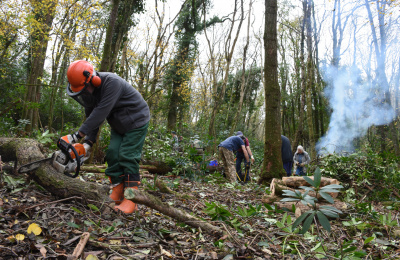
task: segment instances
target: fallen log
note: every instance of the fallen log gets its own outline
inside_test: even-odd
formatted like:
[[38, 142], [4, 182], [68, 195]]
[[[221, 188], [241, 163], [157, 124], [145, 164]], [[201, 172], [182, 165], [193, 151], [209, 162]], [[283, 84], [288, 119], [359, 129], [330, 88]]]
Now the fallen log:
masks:
[[[277, 207], [282, 208], [287, 208], [292, 209], [293, 205], [297, 208], [295, 214], [297, 218], [303, 213], [311, 209], [308, 205], [305, 205], [298, 201], [294, 202], [281, 202], [282, 196], [284, 190], [299, 191], [303, 193], [307, 191], [298, 187], [303, 186], [312, 186], [307, 182], [305, 181], [303, 177], [283, 177], [282, 180], [274, 178], [271, 182], [270, 187], [270, 194], [262, 198], [262, 203], [273, 204]], [[334, 204], [328, 203], [323, 199], [321, 199], [321, 196], [312, 191], [307, 194], [319, 199], [318, 206], [327, 205], [332, 206], [340, 210], [344, 210], [348, 207], [345, 203], [338, 200], [334, 200]], [[339, 180], [327, 178], [322, 177], [320, 187], [326, 186], [332, 184], [339, 184]], [[331, 198], [336, 198], [338, 195], [338, 193], [327, 193], [333, 197]], [[313, 180], [313, 175], [309, 177]]]
[[155, 185], [161, 192], [169, 194], [177, 195], [177, 192], [174, 191], [168, 187], [165, 183], [158, 179], [155, 180]]
[[[54, 196], [61, 198], [75, 197], [97, 201], [100, 203], [109, 201], [108, 194], [110, 189], [106, 186], [95, 183], [83, 181], [77, 178], [71, 178], [63, 174], [56, 171], [50, 164], [44, 163], [37, 169], [29, 173], [28, 176], [40, 185]], [[143, 191], [131, 189], [127, 189], [126, 197], [136, 203], [145, 205], [181, 222], [196, 228], [200, 228], [209, 234], [222, 236], [224, 232], [218, 227], [197, 218], [185, 212], [175, 208], [155, 197]], [[46, 158], [40, 148], [40, 144], [36, 141], [31, 139], [11, 138], [0, 138], [0, 154], [4, 162], [17, 161], [19, 165]]]
[[[49, 164], [44, 163], [36, 170], [27, 175], [45, 189], [55, 196], [61, 198], [73, 197], [73, 196], [94, 200], [101, 202], [107, 199], [109, 188], [106, 186], [95, 183], [83, 181], [77, 178], [71, 178], [59, 172]], [[36, 140], [19, 138], [0, 138], [0, 153], [2, 157], [2, 160], [6, 162], [17, 161], [20, 166], [27, 163], [45, 158], [42, 152], [40, 144]]]
[[[150, 161], [144, 160], [142, 165], [139, 165], [140, 170], [146, 170], [151, 173], [156, 174], [166, 174], [172, 171], [172, 168], [166, 164], [160, 161]], [[83, 171], [97, 173], [104, 173], [106, 168], [107, 168], [106, 165], [100, 165], [86, 164], [81, 166], [81, 170]]]
[[[288, 177], [287, 179], [286, 177], [286, 182], [283, 180], [278, 179], [274, 178], [271, 182], [270, 186], [271, 196], [282, 196], [284, 192], [282, 191], [287, 190], [295, 191], [296, 189], [295, 188], [299, 188], [301, 186], [306, 186], [301, 184], [304, 184], [300, 181], [295, 180], [294, 182], [287, 181], [288, 179], [289, 178], [299, 178], [297, 177]], [[320, 198], [320, 194], [316, 195], [316, 193], [312, 191], [311, 190], [308, 194], [311, 196], [315, 197]], [[327, 193], [333, 197], [331, 198], [336, 198], [338, 195], [338, 193]], [[299, 191], [303, 193], [307, 191], [303, 189], [297, 189]], [[295, 181], [300, 186], [294, 186]], [[293, 186], [291, 186], [287, 185], [288, 183]], [[334, 180], [338, 182], [338, 181], [334, 179], [331, 180]]]
[[45, 158], [42, 152], [43, 150], [42, 146], [36, 141], [31, 139], [17, 138], [0, 138], [0, 154], [3, 162], [13, 162], [17, 161], [21, 164], [25, 164], [35, 160], [39, 160]]
[[[290, 177], [283, 177], [282, 180], [283, 184], [287, 186], [297, 188], [301, 186], [311, 186], [303, 177], [299, 176], [294, 176]], [[333, 184], [339, 184], [340, 182], [336, 179], [322, 177], [320, 187], [322, 187]], [[314, 180], [314, 176], [307, 176], [311, 179]]]
[[105, 168], [101, 168], [97, 166], [91, 165], [82, 165], [80, 168], [80, 170], [84, 172], [97, 173], [103, 173], [105, 172]]
[[284, 190], [289, 190], [293, 191], [296, 190], [285, 185], [283, 181], [279, 179], [275, 178], [273, 178], [270, 184], [270, 188], [271, 194], [269, 195], [274, 196], [282, 196]]
[[[106, 167], [101, 166], [89, 165], [83, 165], [80, 167], [80, 171], [82, 172], [95, 173], [105, 173]], [[141, 168], [140, 167], [139, 172], [142, 174], [148, 174], [149, 172]]]
[[179, 198], [184, 199], [195, 199], [194, 197], [188, 194], [184, 194], [174, 191], [167, 186], [164, 182], [157, 178], [155, 181], [155, 185], [162, 193], [171, 194]]
[[172, 172], [173, 169], [167, 164], [164, 162], [160, 161], [142, 160], [142, 165], [140, 165], [140, 168], [148, 171], [151, 173], [156, 174], [154, 173], [161, 174], [166, 174], [170, 172]]
[[162, 174], [160, 175], [166, 174], [172, 171], [172, 167], [171, 169], [167, 168], [162, 167], [164, 166], [148, 165], [140, 165], [140, 169], [146, 170], [150, 173], [155, 174]]

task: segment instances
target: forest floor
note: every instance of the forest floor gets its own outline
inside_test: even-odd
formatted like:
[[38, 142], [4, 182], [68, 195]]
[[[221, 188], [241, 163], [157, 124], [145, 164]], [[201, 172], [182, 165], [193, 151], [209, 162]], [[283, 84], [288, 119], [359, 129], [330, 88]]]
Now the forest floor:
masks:
[[[136, 214], [128, 215], [114, 212], [108, 204], [100, 208], [88, 203], [83, 203], [75, 198], [58, 200], [32, 181], [1, 173], [0, 202], [0, 259], [66, 259], [74, 250], [84, 232], [89, 232], [90, 236], [81, 259], [252, 259], [393, 259], [400, 258], [400, 249], [398, 209], [393, 203], [389, 208], [379, 203], [360, 204], [360, 201], [349, 202], [347, 211], [339, 220], [331, 220], [332, 229], [329, 233], [317, 225], [312, 225], [310, 231], [303, 235], [290, 227], [295, 217], [291, 209], [285, 211], [261, 202], [268, 189], [253, 182], [244, 185], [226, 183], [224, 178], [218, 173], [200, 176], [196, 182], [181, 176], [174, 178], [159, 177], [173, 190], [185, 196], [178, 196], [162, 193], [156, 189], [153, 178], [142, 178], [142, 188], [172, 206], [197, 216], [223, 229], [228, 234], [222, 238], [208, 234], [179, 222], [145, 206], [139, 204], [139, 210]], [[108, 185], [108, 181], [102, 173], [81, 173], [82, 181], [92, 181]]]

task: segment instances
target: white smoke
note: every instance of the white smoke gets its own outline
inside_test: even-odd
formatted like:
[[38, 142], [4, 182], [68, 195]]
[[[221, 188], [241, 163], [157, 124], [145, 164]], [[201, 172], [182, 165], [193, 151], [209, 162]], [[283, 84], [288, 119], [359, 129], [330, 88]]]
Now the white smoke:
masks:
[[325, 136], [323, 136], [317, 144], [316, 149], [319, 154], [332, 153], [354, 152], [354, 148], [353, 143], [354, 139], [365, 135], [369, 127], [373, 125], [382, 125], [390, 123], [393, 119], [395, 114], [393, 109], [387, 102], [383, 102], [385, 95], [389, 90], [387, 84], [379, 84], [375, 81], [362, 76], [360, 70], [356, 67], [347, 67], [339, 69], [331, 66], [323, 70], [324, 81], [328, 84], [324, 92], [329, 101], [332, 112], [328, 130]]

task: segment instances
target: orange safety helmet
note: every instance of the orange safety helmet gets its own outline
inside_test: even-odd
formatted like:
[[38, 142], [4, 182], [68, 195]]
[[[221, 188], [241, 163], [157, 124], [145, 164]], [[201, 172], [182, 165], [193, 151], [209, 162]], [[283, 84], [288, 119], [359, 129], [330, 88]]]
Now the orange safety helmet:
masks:
[[88, 62], [84, 60], [78, 60], [71, 63], [67, 71], [67, 76], [69, 84], [70, 89], [74, 92], [80, 92], [86, 87], [89, 82], [95, 87], [99, 87], [101, 84], [101, 80], [99, 76], [97, 76], [95, 71], [92, 65]]

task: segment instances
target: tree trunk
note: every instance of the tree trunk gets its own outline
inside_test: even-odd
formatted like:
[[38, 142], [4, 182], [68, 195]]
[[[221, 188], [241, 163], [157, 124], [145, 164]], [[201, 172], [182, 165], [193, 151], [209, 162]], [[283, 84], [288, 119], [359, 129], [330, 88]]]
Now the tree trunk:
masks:
[[319, 70], [319, 50], [318, 46], [319, 42], [318, 35], [320, 35], [321, 25], [319, 28], [317, 33], [317, 25], [315, 17], [314, 0], [312, 3], [312, 11], [314, 30], [314, 38], [315, 58], [314, 56], [315, 62], [315, 66], [317, 81], [315, 89], [315, 92], [316, 96], [314, 97], [317, 105], [315, 107], [318, 112], [316, 115], [317, 119], [316, 121], [319, 133], [317, 129], [316, 134], [316, 138], [324, 136], [325, 132], [324, 123], [324, 116], [325, 112], [324, 99], [321, 93], [323, 89], [323, 82], [321, 78], [321, 74]]
[[[385, 16], [385, 9], [386, 3], [384, 2], [376, 1], [376, 6], [378, 14], [378, 18], [380, 38], [380, 47], [378, 43], [378, 39], [371, 10], [369, 5], [369, 1], [365, 0], [365, 4], [367, 11], [373, 39], [373, 43], [375, 50], [376, 62], [377, 60], [376, 69], [376, 74], [377, 82], [383, 92], [383, 97], [380, 97], [382, 100], [381, 104], [384, 105], [390, 103], [389, 96], [389, 86], [385, 70], [386, 50], [387, 46], [386, 45], [386, 25], [384, 20]], [[386, 151], [386, 125], [382, 125], [377, 127], [378, 133], [380, 136], [380, 154]]]
[[169, 100], [169, 104], [167, 122], [167, 129], [176, 131], [177, 123], [178, 107], [180, 102], [180, 98], [179, 97], [181, 94], [179, 90], [181, 86], [178, 82], [173, 82], [172, 85], [172, 91], [171, 96]]
[[110, 71], [111, 65], [111, 56], [113, 52], [111, 48], [114, 35], [116, 22], [118, 15], [118, 8], [120, 0], [113, 0], [112, 2], [113, 6], [110, 15], [106, 33], [105, 43], [104, 43], [102, 60], [101, 62], [99, 71], [103, 72]]
[[[237, 126], [243, 105], [243, 103], [245, 92], [246, 83], [245, 80], [246, 70], [247, 52], [249, 44], [249, 40], [250, 26], [251, 22], [250, 20], [251, 16], [252, 2], [251, 0], [249, 6], [248, 20], [247, 35], [246, 40], [246, 44], [243, 51], [242, 70], [241, 81], [240, 96], [239, 105], [237, 110], [233, 119], [232, 126], [230, 131], [230, 135], [232, 136]], [[251, 72], [250, 71], [249, 76], [250, 77], [251, 76]]]
[[265, 101], [265, 132], [264, 155], [263, 167], [259, 182], [264, 184], [270, 181], [274, 178], [281, 178], [285, 174], [282, 166], [281, 149], [281, 125], [280, 106], [281, 94], [278, 80], [277, 43], [277, 0], [265, 0], [265, 28], [264, 37], [265, 59], [264, 63]]
[[244, 19], [243, 0], [240, 0], [241, 4], [241, 14], [235, 37], [232, 44], [231, 41], [231, 37], [235, 22], [237, 11], [237, 0], [235, 0], [235, 7], [232, 19], [231, 25], [227, 39], [225, 43], [225, 62], [226, 62], [224, 70], [224, 77], [222, 85], [222, 89], [217, 93], [216, 75], [212, 75], [214, 76], [213, 86], [215, 91], [213, 94], [214, 104], [211, 115], [210, 119], [208, 132], [209, 136], [216, 137], [215, 128], [215, 122], [218, 111], [219, 113], [220, 106], [225, 96], [226, 87], [228, 82], [230, 67], [232, 59], [233, 54], [241, 28]]
[[[394, 87], [395, 85], [394, 94], [394, 98], [392, 106], [395, 112], [395, 118], [390, 125], [390, 127], [392, 134], [392, 140], [394, 145], [396, 156], [400, 156], [399, 138], [398, 133], [398, 127], [395, 127], [399, 125], [399, 106], [398, 102], [399, 92], [400, 74], [400, 70], [398, 70], [397, 74], [394, 81]], [[400, 64], [400, 56], [399, 59], [398, 64]]]
[[127, 0], [123, 1], [117, 0], [113, 0], [113, 6], [110, 15], [109, 23], [107, 28], [106, 37], [104, 45], [103, 54], [100, 67], [100, 71], [114, 72], [116, 68], [117, 59], [119, 55], [119, 52], [124, 41], [126, 40], [125, 37], [129, 30], [134, 24], [132, 20], [132, 15], [143, 10], [143, 0]]
[[[56, 101], [58, 89], [60, 85], [56, 84], [60, 81], [59, 77], [63, 74], [62, 67], [60, 69], [60, 61], [63, 65], [65, 63], [65, 59], [69, 59], [69, 50], [66, 46], [64, 38], [70, 38], [68, 33], [65, 35], [60, 35], [57, 50], [56, 47], [56, 41], [54, 42], [53, 51], [53, 57], [52, 72], [52, 76], [50, 85], [52, 86], [51, 91], [50, 102], [49, 107], [48, 128], [51, 133], [53, 126], [54, 110], [54, 105]], [[75, 27], [71, 30], [71, 26], [67, 31], [72, 31], [71, 33], [73, 38], [76, 32]], [[69, 20], [65, 18], [64, 24], [62, 28], [65, 28], [66, 24], [69, 24]], [[63, 55], [63, 61], [60, 60]]]
[[311, 158], [314, 158], [316, 154], [315, 151], [315, 141], [313, 119], [313, 99], [312, 94], [314, 86], [314, 71], [312, 43], [313, 33], [312, 35], [311, 16], [311, 0], [303, 0], [307, 2], [307, 7], [305, 15], [306, 22], [307, 40], [307, 56], [308, 54], [307, 63], [307, 89], [306, 87], [307, 95], [306, 99], [307, 103], [307, 119], [309, 138], [309, 146], [310, 144], [309, 153]]
[[[32, 2], [33, 8], [33, 15], [40, 26], [32, 31], [30, 38], [31, 45], [30, 50], [29, 72], [27, 84], [27, 90], [25, 96], [25, 104], [23, 114], [23, 118], [29, 120], [31, 124], [27, 124], [25, 130], [29, 133], [38, 128], [39, 111], [37, 106], [34, 105], [40, 102], [40, 93], [41, 79], [43, 75], [44, 67], [44, 63], [46, 56], [46, 52], [49, 39], [49, 34], [55, 14], [57, 3], [56, 1], [45, 4], [37, 0]], [[42, 6], [46, 4], [46, 7]], [[44, 13], [43, 10], [47, 10]]]
[[394, 148], [395, 154], [398, 158], [400, 155], [400, 149], [399, 145], [397, 129], [396, 129], [395, 125], [396, 119], [389, 124], [389, 128], [391, 135], [392, 140]]
[[[304, 117], [305, 99], [306, 93], [306, 79], [305, 75], [304, 52], [305, 30], [306, 18], [304, 14], [301, 33], [300, 52], [300, 59], [298, 67], [298, 70], [301, 70], [300, 74], [300, 80], [298, 80], [298, 86], [301, 90], [300, 92], [299, 115], [298, 127], [296, 133], [295, 138], [292, 149], [293, 149], [293, 153], [296, 151], [297, 147], [301, 142], [303, 139], [303, 133], [304, 129], [303, 125]], [[303, 0], [303, 12], [305, 15], [306, 11], [307, 5], [306, 0]]]
[[[282, 64], [279, 69], [279, 74], [281, 81], [281, 92], [283, 96], [281, 100], [281, 106], [282, 110], [281, 115], [281, 124], [282, 134], [287, 137], [291, 136], [290, 135], [290, 124], [289, 122], [290, 118], [289, 113], [290, 115], [290, 111], [288, 108], [288, 102], [289, 104], [287, 87], [289, 78], [288, 73], [288, 68], [286, 60], [286, 51], [283, 42], [283, 35], [281, 35], [280, 38], [280, 44], [278, 49], [279, 49], [282, 61]], [[289, 84], [289, 89], [290, 87], [290, 82]], [[285, 127], [285, 123], [286, 125], [288, 127]]]

